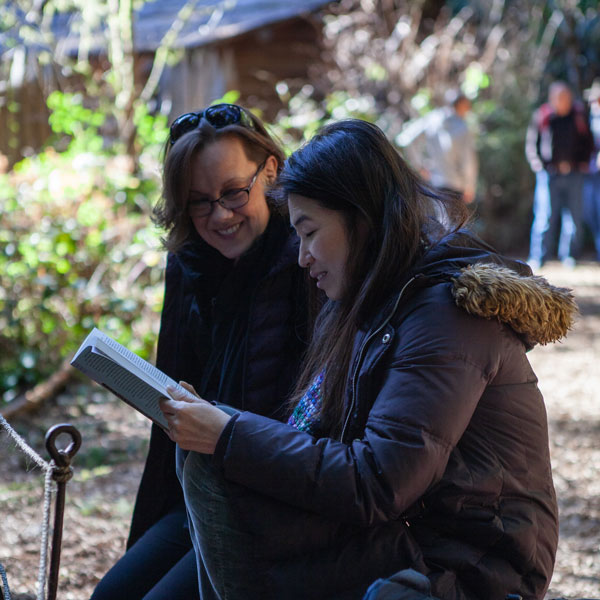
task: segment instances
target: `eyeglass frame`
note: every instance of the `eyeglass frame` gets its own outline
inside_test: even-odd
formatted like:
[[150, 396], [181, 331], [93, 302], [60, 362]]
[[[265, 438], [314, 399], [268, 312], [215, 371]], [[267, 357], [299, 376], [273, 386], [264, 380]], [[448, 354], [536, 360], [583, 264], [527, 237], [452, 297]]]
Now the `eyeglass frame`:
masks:
[[[206, 108], [201, 111], [184, 113], [175, 119], [171, 125], [169, 131], [169, 145], [173, 146], [178, 139], [197, 128], [204, 119], [217, 130], [230, 125], [242, 125], [250, 129], [255, 130], [256, 128], [253, 121], [244, 108], [236, 104], [224, 103], [220, 103]], [[220, 123], [217, 119], [217, 112], [221, 112], [221, 117], [226, 108], [231, 119]], [[185, 123], [189, 124], [189, 127], [177, 134], [177, 129]], [[216, 117], [210, 117], [214, 113]]]
[[[208, 203], [209, 211], [205, 214], [193, 215], [191, 209], [193, 204], [188, 200], [186, 211], [191, 218], [201, 218], [210, 216], [213, 212], [215, 203], [219, 203], [224, 208], [232, 211], [240, 209], [248, 204], [250, 197], [250, 193], [257, 180], [258, 176], [265, 166], [268, 159], [268, 156], [258, 167], [249, 184], [249, 185], [243, 188], [235, 189], [226, 192], [219, 197], [213, 200], [202, 200], [194, 203], [196, 207], [201, 203]], [[223, 199], [229, 195], [236, 195], [242, 192], [246, 192], [246, 201], [234, 207], [225, 206]]]

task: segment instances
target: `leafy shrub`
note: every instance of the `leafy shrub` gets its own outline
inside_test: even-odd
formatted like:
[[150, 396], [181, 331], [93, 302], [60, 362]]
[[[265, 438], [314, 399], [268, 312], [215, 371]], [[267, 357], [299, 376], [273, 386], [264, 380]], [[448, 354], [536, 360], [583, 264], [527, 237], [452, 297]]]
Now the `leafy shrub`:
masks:
[[133, 350], [148, 358], [154, 346], [162, 297], [163, 254], [158, 233], [150, 221], [150, 211], [160, 191], [158, 172], [158, 139], [167, 137], [164, 122], [149, 123], [147, 114], [140, 114], [140, 121], [155, 143], [148, 146], [154, 151], [141, 157], [138, 172], [134, 174], [131, 158], [105, 150], [97, 129], [102, 123], [101, 116], [85, 109], [72, 111], [76, 123], [69, 120], [69, 109], [77, 106], [78, 99], [65, 95], [49, 100], [54, 109], [53, 128], [58, 133], [73, 136], [65, 151], [58, 152], [50, 147], [38, 155], [22, 160], [9, 174], [0, 176], [0, 382], [0, 405], [53, 372], [76, 349], [90, 328], [97, 326]]

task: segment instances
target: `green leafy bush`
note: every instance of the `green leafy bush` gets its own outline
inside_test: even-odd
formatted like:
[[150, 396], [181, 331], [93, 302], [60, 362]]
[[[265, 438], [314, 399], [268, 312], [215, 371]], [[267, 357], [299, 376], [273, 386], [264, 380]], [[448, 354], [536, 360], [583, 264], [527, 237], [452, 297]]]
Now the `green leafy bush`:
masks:
[[148, 114], [139, 114], [141, 128], [145, 130], [151, 151], [142, 156], [136, 170], [130, 158], [105, 149], [97, 129], [103, 122], [101, 116], [87, 109], [77, 110], [77, 98], [52, 95], [50, 104], [54, 111], [52, 123], [56, 133], [70, 135], [71, 141], [63, 153], [50, 148], [17, 164], [9, 174], [0, 176], [0, 384], [0, 405], [52, 373], [78, 346], [87, 332], [96, 325], [135, 351], [149, 358], [154, 347], [162, 298], [163, 253], [158, 235], [150, 219], [151, 208], [160, 192], [158, 142], [167, 138], [164, 121], [151, 122]]

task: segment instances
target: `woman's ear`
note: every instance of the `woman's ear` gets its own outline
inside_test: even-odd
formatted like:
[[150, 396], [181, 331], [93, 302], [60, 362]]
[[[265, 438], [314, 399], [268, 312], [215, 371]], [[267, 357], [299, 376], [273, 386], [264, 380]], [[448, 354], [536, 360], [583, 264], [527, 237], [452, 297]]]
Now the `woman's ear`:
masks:
[[276, 158], [274, 155], [270, 155], [266, 160], [264, 169], [263, 169], [268, 181], [269, 185], [273, 184], [277, 178], [278, 168], [278, 163]]

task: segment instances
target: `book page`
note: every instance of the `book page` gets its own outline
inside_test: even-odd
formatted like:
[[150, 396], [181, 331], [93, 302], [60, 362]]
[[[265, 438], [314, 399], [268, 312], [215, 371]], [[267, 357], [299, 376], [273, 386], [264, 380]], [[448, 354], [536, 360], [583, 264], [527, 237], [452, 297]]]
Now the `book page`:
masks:
[[131, 365], [139, 370], [164, 388], [168, 385], [178, 386], [176, 382], [154, 366], [110, 337], [103, 334], [98, 330], [94, 330], [100, 335], [99, 339], [103, 342], [110, 348], [114, 350], [130, 363], [129, 369], [132, 370]]
[[167, 428], [167, 422], [158, 404], [161, 397], [169, 397], [166, 388], [170, 385], [191, 400], [196, 400], [196, 397], [167, 375], [145, 360], [99, 330], [95, 327], [88, 335], [75, 354], [70, 364], [111, 391], [120, 398], [163, 427]]
[[[141, 379], [157, 389], [164, 391], [164, 395], [168, 397], [166, 391], [166, 387], [170, 385], [192, 400], [197, 398], [178, 383], [153, 365], [145, 360], [99, 330], [94, 328], [93, 332], [95, 336], [92, 340], [94, 344], [97, 344], [96, 350], [104, 352], [109, 357], [119, 364], [121, 364]], [[109, 353], [112, 349], [113, 353]]]
[[164, 373], [148, 362], [96, 328], [94, 328], [84, 341], [75, 356], [72, 362], [76, 366], [75, 362], [81, 352], [88, 346], [94, 346], [97, 350], [101, 351], [115, 362], [122, 365], [141, 379], [153, 386], [159, 386], [164, 389], [168, 384], [177, 387], [178, 384]]
[[159, 400], [164, 397], [169, 397], [164, 386], [153, 386], [142, 380], [122, 366], [115, 362], [104, 353], [96, 348], [88, 346], [82, 351], [72, 363], [76, 367], [119, 397], [164, 428], [168, 428], [168, 424], [159, 406]]

